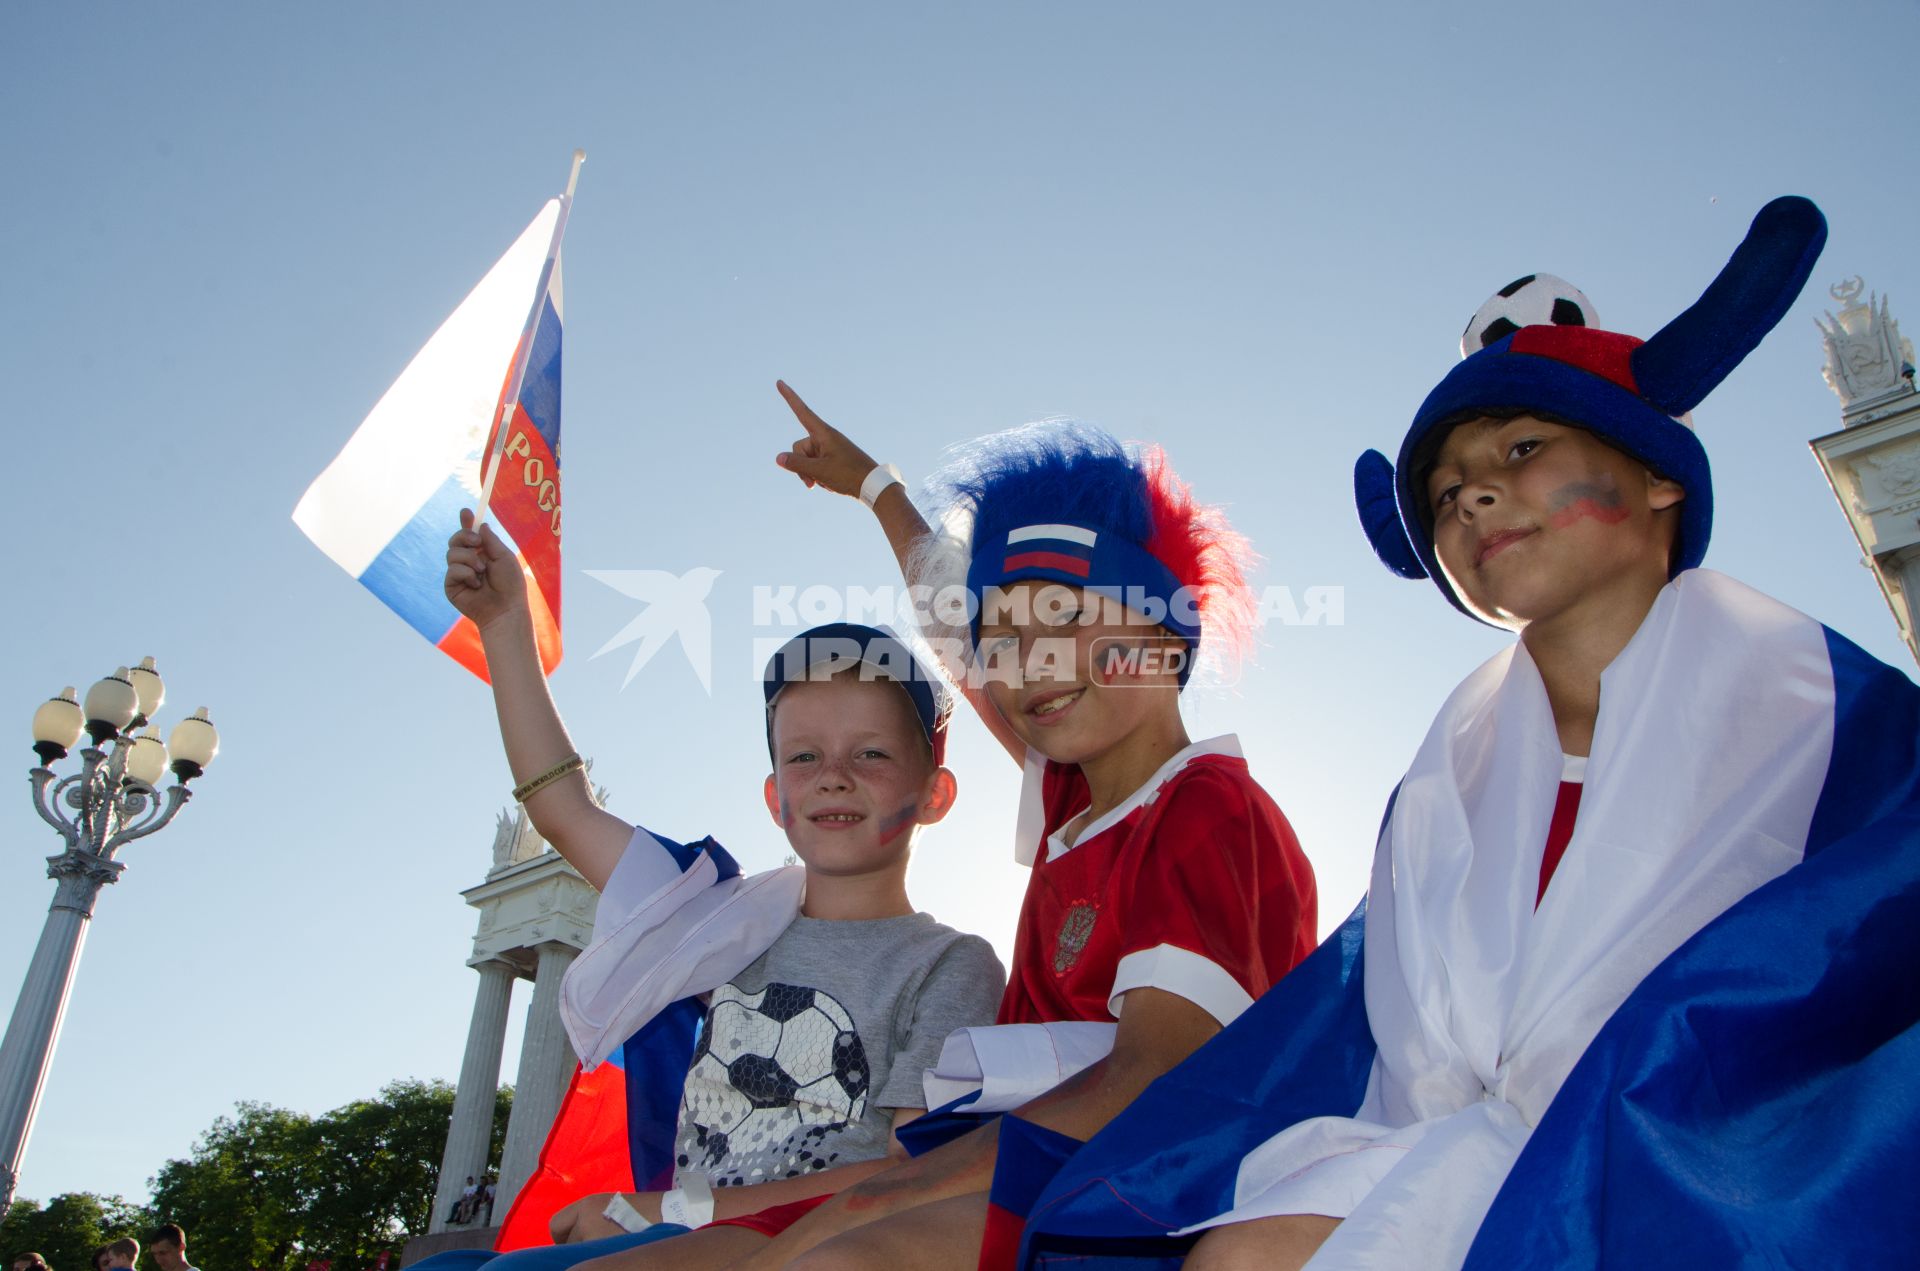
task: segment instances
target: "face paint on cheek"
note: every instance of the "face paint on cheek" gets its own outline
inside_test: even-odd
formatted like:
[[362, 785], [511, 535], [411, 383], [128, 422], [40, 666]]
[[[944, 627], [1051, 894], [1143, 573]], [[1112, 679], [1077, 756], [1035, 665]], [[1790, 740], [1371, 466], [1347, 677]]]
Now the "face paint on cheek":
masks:
[[779, 810], [782, 827], [790, 826], [795, 822], [791, 809], [790, 801], [784, 793], [780, 797]]
[[918, 811], [918, 803], [910, 802], [902, 808], [883, 817], [878, 824], [877, 830], [880, 843], [889, 844], [915, 824]]
[[1555, 491], [1549, 498], [1549, 521], [1554, 528], [1566, 528], [1583, 519], [1592, 519], [1606, 525], [1617, 524], [1627, 519], [1629, 513], [1617, 488], [1610, 480], [1602, 482], [1572, 482]]
[[1096, 658], [1096, 679], [1100, 684], [1109, 685], [1119, 678], [1139, 675], [1154, 659], [1154, 646], [1146, 642], [1128, 642], [1115, 639], [1102, 644]]

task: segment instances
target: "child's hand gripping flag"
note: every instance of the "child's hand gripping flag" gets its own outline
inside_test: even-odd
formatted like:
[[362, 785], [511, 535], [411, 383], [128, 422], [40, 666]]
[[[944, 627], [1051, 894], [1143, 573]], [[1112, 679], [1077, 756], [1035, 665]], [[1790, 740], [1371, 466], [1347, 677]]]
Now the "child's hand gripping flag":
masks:
[[561, 245], [582, 154], [577, 151], [565, 194], [552, 199], [408, 365], [338, 455], [306, 491], [292, 517], [311, 540], [431, 642], [484, 680], [488, 672], [477, 629], [448, 602], [444, 593], [445, 543], [461, 508], [478, 504], [491, 511], [533, 584], [528, 591], [544, 671], [551, 672], [560, 660], [560, 458], [562, 316]]

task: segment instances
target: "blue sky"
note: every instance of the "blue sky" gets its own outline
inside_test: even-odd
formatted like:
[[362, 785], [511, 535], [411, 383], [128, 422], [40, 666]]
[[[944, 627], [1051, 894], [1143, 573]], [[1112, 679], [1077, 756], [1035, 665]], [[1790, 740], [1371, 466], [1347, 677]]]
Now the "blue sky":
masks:
[[[1349, 466], [1366, 445], [1391, 449], [1480, 301], [1517, 274], [1546, 269], [1580, 284], [1611, 328], [1649, 335], [1699, 294], [1769, 196], [1804, 192], [1827, 210], [1833, 236], [1808, 292], [1763, 347], [1695, 415], [1716, 469], [1717, 525], [1709, 563], [1822, 618], [1892, 663], [1912, 666], [1805, 441], [1839, 426], [1814, 325], [1828, 284], [1857, 272], [1920, 325], [1905, 85], [1919, 24], [1911, 3], [1650, 5], [643, 5], [9, 6], [0, 94], [0, 255], [12, 293], [0, 316], [0, 361], [10, 392], [17, 617], [0, 630], [0, 701], [12, 703], [24, 769], [29, 715], [44, 697], [151, 652], [171, 684], [164, 720], [209, 705], [226, 747], [176, 826], [127, 850], [127, 874], [102, 897], [22, 1178], [27, 1197], [81, 1189], [141, 1195], [151, 1174], [239, 1098], [323, 1111], [399, 1077], [455, 1075], [472, 1000], [471, 915], [455, 893], [479, 881], [509, 783], [485, 690], [404, 628], [297, 533], [290, 509], [410, 357], [564, 179], [573, 147], [589, 151], [566, 247], [567, 658], [553, 688], [617, 812], [683, 838], [713, 832], [752, 867], [784, 855], [757, 797], [764, 766], [753, 658], [755, 587], [891, 583], [891, 557], [862, 508], [804, 491], [770, 461], [796, 434], [771, 385], [784, 376], [829, 419], [917, 479], [948, 442], [1060, 412], [1163, 443], [1202, 497], [1225, 504], [1265, 558], [1264, 585], [1342, 588], [1342, 624], [1275, 627], [1237, 687], [1193, 695], [1193, 735], [1235, 730], [1316, 862], [1329, 927], [1358, 900], [1380, 805], [1448, 688], [1503, 640], [1373, 562], [1350, 509]], [[961, 805], [922, 845], [911, 883], [924, 906], [1009, 948], [1020, 879], [1008, 856], [1017, 774], [975, 725], [954, 738]], [[712, 694], [670, 649], [621, 690], [627, 656], [588, 657], [636, 607], [580, 570], [716, 568]], [[40, 860], [57, 842], [18, 795], [0, 810], [0, 993], [14, 993], [52, 893]]]

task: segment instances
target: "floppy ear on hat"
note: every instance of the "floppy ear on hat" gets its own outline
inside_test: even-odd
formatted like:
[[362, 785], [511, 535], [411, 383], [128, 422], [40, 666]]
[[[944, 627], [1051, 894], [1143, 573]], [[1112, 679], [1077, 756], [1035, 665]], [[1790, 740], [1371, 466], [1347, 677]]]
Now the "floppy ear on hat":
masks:
[[1379, 559], [1391, 570], [1402, 578], [1417, 580], [1429, 577], [1406, 533], [1397, 502], [1395, 475], [1392, 463], [1379, 451], [1369, 449], [1356, 462], [1354, 472], [1355, 499], [1364, 530]]
[[1828, 236], [1825, 217], [1809, 199], [1787, 195], [1767, 203], [1756, 216], [1744, 240], [1700, 299], [1630, 354], [1631, 369], [1641, 398], [1668, 415], [1679, 416], [1691, 410], [1745, 358], [1783, 317], [1804, 286]]

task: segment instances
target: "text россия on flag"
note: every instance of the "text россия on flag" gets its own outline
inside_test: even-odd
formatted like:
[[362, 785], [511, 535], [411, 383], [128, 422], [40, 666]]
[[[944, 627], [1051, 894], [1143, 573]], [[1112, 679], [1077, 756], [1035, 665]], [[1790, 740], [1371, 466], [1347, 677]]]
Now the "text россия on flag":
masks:
[[484, 680], [488, 674], [477, 630], [446, 601], [443, 585], [446, 543], [462, 507], [478, 507], [492, 475], [487, 507], [496, 528], [513, 545], [530, 580], [529, 594], [543, 667], [549, 673], [561, 659], [560, 448], [563, 303], [560, 254], [571, 194], [551, 199], [407, 366], [335, 458], [302, 496], [292, 519], [318, 547], [428, 640]]

